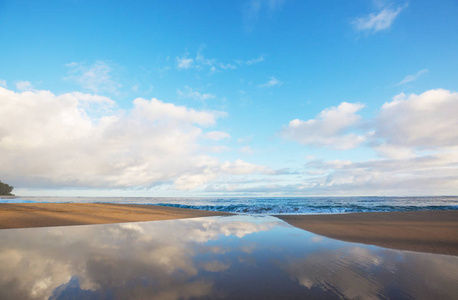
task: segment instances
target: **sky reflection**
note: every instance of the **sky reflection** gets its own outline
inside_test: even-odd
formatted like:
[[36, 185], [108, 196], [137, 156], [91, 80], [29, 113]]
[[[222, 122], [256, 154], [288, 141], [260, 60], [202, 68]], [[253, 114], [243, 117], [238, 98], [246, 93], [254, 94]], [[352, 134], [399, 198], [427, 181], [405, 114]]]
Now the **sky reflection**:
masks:
[[167, 221], [84, 226], [4, 230], [0, 231], [0, 266], [0, 299], [66, 299], [71, 297], [83, 299], [135, 299], [244, 298], [273, 298], [310, 297], [331, 299], [336, 298], [383, 298], [450, 299], [457, 295], [458, 269], [458, 257], [398, 251], [332, 240], [295, 228], [274, 217], [231, 216]]

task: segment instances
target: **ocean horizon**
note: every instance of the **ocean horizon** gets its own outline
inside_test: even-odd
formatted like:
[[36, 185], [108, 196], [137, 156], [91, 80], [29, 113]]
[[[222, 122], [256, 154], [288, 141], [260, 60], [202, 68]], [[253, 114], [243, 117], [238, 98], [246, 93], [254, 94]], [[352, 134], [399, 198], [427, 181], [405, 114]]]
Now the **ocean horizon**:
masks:
[[235, 213], [242, 214], [263, 215], [286, 214], [332, 214], [366, 212], [416, 211], [435, 210], [458, 210], [458, 196], [399, 197], [371, 196], [319, 197], [41, 197], [17, 197], [0, 198], [0, 203], [103, 203], [126, 204], [155, 205], [162, 206]]

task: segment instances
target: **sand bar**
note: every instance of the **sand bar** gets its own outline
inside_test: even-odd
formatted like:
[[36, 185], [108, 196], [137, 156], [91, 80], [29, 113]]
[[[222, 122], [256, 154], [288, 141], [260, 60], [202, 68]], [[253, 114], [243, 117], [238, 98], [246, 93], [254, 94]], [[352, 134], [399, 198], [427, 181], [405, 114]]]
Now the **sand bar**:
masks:
[[458, 255], [458, 210], [453, 211], [426, 211], [404, 212], [381, 212], [323, 215], [283, 215], [275, 216], [294, 226], [320, 235], [345, 241], [367, 244], [396, 249], [441, 254]]
[[102, 204], [88, 203], [34, 203], [8, 204], [4, 203], [0, 205], [0, 229], [40, 227], [100, 224], [131, 222], [150, 221], [200, 217], [230, 215], [229, 213], [187, 209], [149, 205]]

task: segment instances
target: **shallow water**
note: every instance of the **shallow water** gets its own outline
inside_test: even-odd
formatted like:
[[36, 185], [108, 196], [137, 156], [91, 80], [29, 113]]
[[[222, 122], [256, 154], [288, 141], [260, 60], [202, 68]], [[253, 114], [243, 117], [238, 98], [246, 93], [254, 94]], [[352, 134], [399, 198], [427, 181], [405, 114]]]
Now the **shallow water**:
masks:
[[100, 225], [0, 230], [0, 299], [213, 299], [217, 298], [238, 299], [304, 299], [308, 298], [325, 299], [456, 299], [458, 294], [458, 257], [391, 250], [377, 247], [338, 241], [319, 236], [293, 227], [275, 217], [231, 216], [163, 221]]

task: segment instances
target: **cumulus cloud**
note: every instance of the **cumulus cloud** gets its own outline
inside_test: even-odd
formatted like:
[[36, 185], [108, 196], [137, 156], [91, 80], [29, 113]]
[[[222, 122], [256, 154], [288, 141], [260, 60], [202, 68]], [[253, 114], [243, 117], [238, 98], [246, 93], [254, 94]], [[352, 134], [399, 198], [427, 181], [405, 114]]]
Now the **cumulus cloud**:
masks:
[[326, 108], [316, 118], [305, 121], [298, 119], [292, 120], [281, 132], [282, 137], [305, 145], [322, 146], [340, 149], [349, 149], [359, 145], [366, 140], [370, 141], [371, 146], [379, 153], [386, 157], [413, 157], [414, 150], [431, 149], [439, 149], [445, 147], [454, 147], [458, 145], [458, 136], [453, 128], [458, 128], [458, 93], [440, 89], [433, 89], [418, 95], [416, 94], [406, 95], [402, 93], [394, 97], [392, 101], [384, 103], [377, 116], [370, 120], [366, 120], [365, 124], [372, 124], [372, 127], [367, 127], [365, 133], [361, 135], [346, 132], [353, 129], [357, 129], [362, 122], [362, 118], [356, 113], [364, 107], [364, 104], [342, 102], [338, 107]]
[[[27, 187], [68, 187], [123, 188], [150, 187], [158, 185], [174, 186], [179, 189], [195, 188], [223, 175], [240, 174], [251, 172], [265, 171], [262, 167], [241, 161], [222, 162], [203, 153], [199, 141], [205, 137], [205, 128], [216, 124], [217, 118], [226, 115], [222, 112], [208, 111], [199, 111], [154, 99], [137, 98], [133, 102], [133, 108], [129, 110], [119, 110], [111, 99], [101, 96], [74, 92], [61, 95], [55, 95], [48, 91], [37, 90], [20, 93], [0, 88], [0, 162], [0, 177], [16, 186]], [[209, 134], [214, 137], [219, 134]]]
[[408, 96], [402, 93], [394, 97], [393, 101], [385, 103], [376, 119], [375, 136], [384, 140], [391, 145], [405, 147], [414, 147], [430, 149], [441, 147], [450, 147], [458, 145], [458, 135], [456, 129], [458, 126], [458, 93], [436, 88], [435, 90], [430, 90], [418, 95], [412, 94]]
[[194, 100], [203, 101], [216, 98], [217, 97], [213, 94], [209, 93], [202, 93], [193, 89], [188, 86], [185, 86], [184, 89], [180, 90], [180, 89], [177, 90], [177, 94], [179, 97], [192, 99]]
[[385, 8], [377, 13], [372, 13], [367, 16], [361, 17], [352, 22], [354, 26], [356, 30], [364, 32], [373, 34], [386, 29], [390, 28], [395, 19], [404, 8], [405, 7], [399, 7], [395, 9], [389, 8]]
[[284, 83], [283, 82], [279, 80], [274, 77], [270, 77], [269, 81], [263, 84], [260, 84], [257, 86], [263, 88], [268, 87], [280, 86]]
[[415, 81], [421, 76], [424, 74], [428, 73], [429, 70], [427, 69], [423, 69], [413, 74], [407, 76], [402, 80], [398, 83], [396, 84], [397, 86], [400, 85], [406, 84], [406, 83]]
[[346, 103], [324, 110], [317, 118], [306, 121], [294, 120], [281, 132], [283, 137], [307, 145], [347, 149], [358, 145], [362, 141], [374, 150], [379, 158], [366, 161], [355, 162], [350, 160], [329, 160], [325, 161], [314, 159], [306, 164], [307, 173], [312, 176], [307, 179], [298, 187], [290, 186], [290, 188], [298, 188], [303, 194], [368, 195], [449, 195], [458, 193], [458, 135], [454, 129], [458, 127], [458, 93], [440, 89], [436, 89], [417, 94], [406, 95], [402, 93], [394, 97], [392, 101], [384, 103], [378, 114], [372, 119], [365, 120], [365, 127], [358, 127], [367, 131], [362, 135], [346, 134], [347, 130], [357, 127], [362, 122], [361, 117], [356, 114], [364, 105]]
[[342, 102], [339, 106], [326, 109], [321, 112], [316, 118], [304, 121], [297, 119], [292, 120], [281, 132], [281, 136], [286, 139], [294, 141], [304, 145], [321, 146], [339, 149], [348, 149], [356, 147], [365, 140], [364, 136], [346, 132], [356, 127], [361, 122], [361, 116], [355, 114], [365, 106], [363, 104]]
[[103, 93], [116, 94], [122, 85], [115, 80], [112, 75], [113, 71], [112, 67], [108, 63], [101, 61], [97, 61], [93, 64], [89, 65], [82, 63], [73, 62], [66, 65], [69, 70], [69, 75], [63, 79], [75, 82], [85, 90], [94, 93]]

